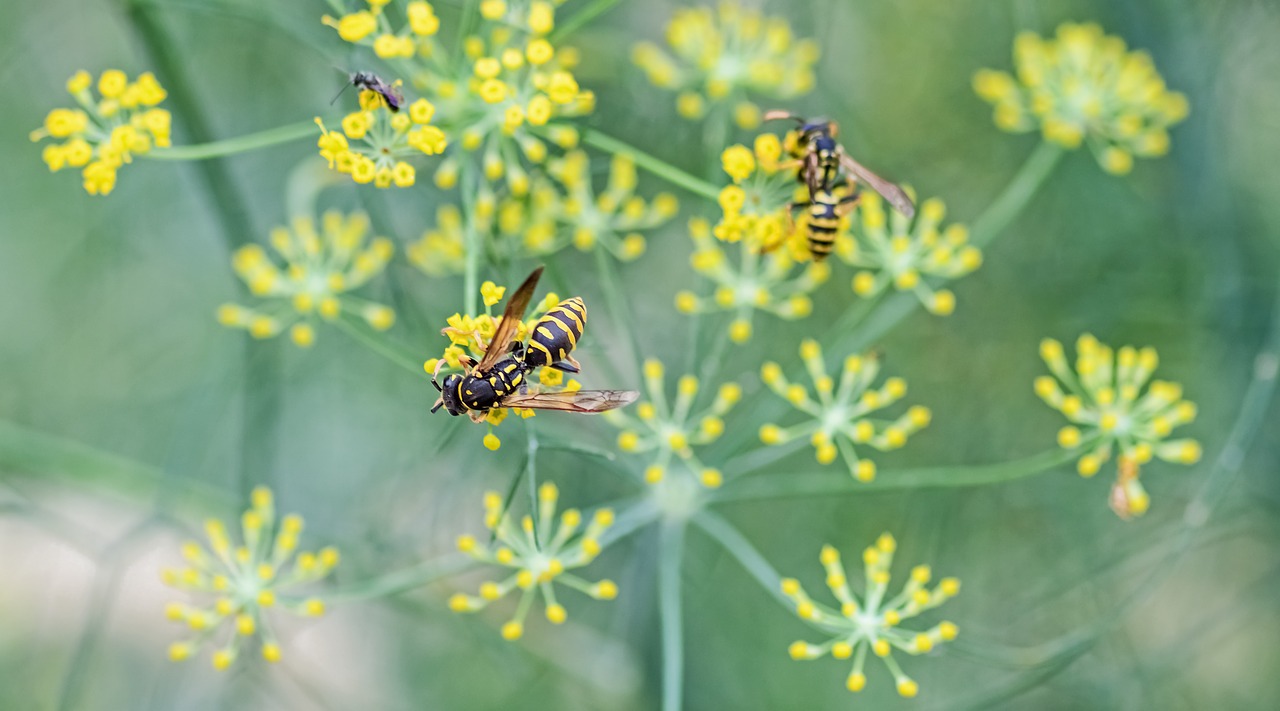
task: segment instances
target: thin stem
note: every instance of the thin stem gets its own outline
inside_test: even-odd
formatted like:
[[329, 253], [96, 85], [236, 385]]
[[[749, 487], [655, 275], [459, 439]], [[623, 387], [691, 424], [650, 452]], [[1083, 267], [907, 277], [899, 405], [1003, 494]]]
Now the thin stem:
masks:
[[464, 554], [454, 553], [404, 569], [342, 587], [325, 596], [326, 600], [337, 602], [346, 602], [394, 595], [423, 586], [442, 578], [464, 572], [479, 565], [479, 562]]
[[630, 356], [633, 368], [632, 373], [640, 374], [643, 358], [631, 327], [632, 321], [623, 297], [619, 290], [620, 278], [615, 269], [615, 265], [603, 249], [597, 247], [594, 251], [597, 267], [597, 277], [605, 298], [613, 332], [622, 340], [624, 349]]
[[711, 200], [718, 200], [719, 188], [628, 144], [594, 129], [585, 129], [582, 135], [583, 143], [612, 154], [628, 157], [639, 167], [679, 187]]
[[871, 482], [859, 482], [836, 467], [820, 471], [787, 472], [734, 479], [712, 494], [712, 501], [719, 502], [816, 496], [855, 495], [866, 492], [908, 488], [946, 488], [979, 486], [1003, 483], [1032, 476], [1065, 464], [1078, 456], [1077, 450], [1056, 449], [1019, 460], [986, 465], [922, 468], [880, 472]]
[[461, 194], [464, 219], [465, 262], [464, 269], [464, 297], [465, 313], [472, 316], [478, 314], [479, 273], [481, 254], [478, 231], [475, 224], [475, 197], [476, 189], [472, 179], [476, 178], [474, 167], [470, 161], [464, 161], [461, 174], [462, 185]]
[[527, 458], [525, 466], [525, 474], [527, 479], [530, 503], [530, 515], [533, 521], [535, 534], [534, 539], [535, 545], [539, 547], [547, 532], [541, 530], [540, 526], [544, 523], [540, 519], [539, 512], [540, 508], [539, 503], [537, 473], [536, 465], [539, 442], [533, 419], [525, 419], [524, 423], [527, 436]]
[[595, 0], [579, 10], [570, 18], [557, 26], [547, 40], [554, 45], [558, 45], [568, 36], [617, 5], [620, 0]]
[[733, 525], [714, 512], [703, 509], [691, 519], [695, 525], [715, 540], [741, 564], [747, 573], [761, 585], [767, 593], [788, 610], [793, 609], [793, 603], [782, 593], [780, 576], [768, 562]]
[[681, 585], [681, 569], [685, 531], [685, 522], [667, 520], [659, 529], [659, 564], [658, 577], [662, 659], [662, 711], [679, 711], [682, 705], [683, 691], [683, 635]]
[[309, 137], [315, 137], [318, 133], [318, 128], [312, 120], [274, 128], [229, 139], [189, 145], [156, 148], [147, 153], [141, 154], [142, 157], [160, 160], [203, 160], [222, 157], [287, 143]]
[[401, 351], [399, 346], [394, 345], [375, 334], [350, 322], [344, 316], [331, 321], [355, 340], [396, 365], [416, 375], [420, 375], [424, 372], [420, 361]]
[[1047, 179], [1064, 154], [1061, 146], [1043, 140], [1035, 149], [1002, 192], [972, 223], [972, 242], [983, 248], [1005, 229], [1025, 207]]

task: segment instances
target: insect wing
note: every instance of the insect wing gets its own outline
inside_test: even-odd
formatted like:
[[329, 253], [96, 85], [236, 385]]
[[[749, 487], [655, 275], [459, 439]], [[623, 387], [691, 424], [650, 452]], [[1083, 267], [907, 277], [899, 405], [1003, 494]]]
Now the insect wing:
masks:
[[891, 203], [896, 209], [908, 218], [914, 217], [915, 207], [908, 195], [899, 186], [884, 179], [875, 174], [847, 155], [841, 154], [842, 163], [846, 169], [868, 184], [878, 193]]
[[476, 373], [486, 371], [504, 355], [517, 331], [521, 320], [539, 280], [544, 267], [538, 267], [524, 281], [508, 301], [501, 320], [489, 344], [483, 357], [475, 369]]
[[589, 414], [598, 413], [624, 406], [636, 400], [640, 394], [636, 391], [624, 390], [584, 390], [573, 392], [568, 391], [519, 394], [515, 393], [503, 399], [497, 406], [568, 411]]

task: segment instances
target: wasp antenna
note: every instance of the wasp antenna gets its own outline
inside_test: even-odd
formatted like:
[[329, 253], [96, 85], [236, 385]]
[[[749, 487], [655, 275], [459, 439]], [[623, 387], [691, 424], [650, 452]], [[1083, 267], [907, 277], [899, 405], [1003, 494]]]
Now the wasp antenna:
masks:
[[333, 98], [330, 103], [332, 106], [345, 91], [348, 88], [352, 85], [349, 81], [348, 83], [344, 84], [342, 88]]
[[442, 397], [437, 399], [430, 411], [430, 413], [434, 413], [438, 411], [442, 407], [444, 403]]

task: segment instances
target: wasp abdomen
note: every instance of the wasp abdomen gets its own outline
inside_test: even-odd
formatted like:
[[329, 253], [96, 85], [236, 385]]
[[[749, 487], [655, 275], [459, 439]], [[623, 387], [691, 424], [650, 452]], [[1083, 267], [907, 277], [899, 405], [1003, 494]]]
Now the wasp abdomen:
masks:
[[583, 300], [577, 296], [563, 301], [546, 313], [534, 327], [525, 354], [525, 364], [530, 368], [552, 365], [566, 359], [574, 348], [584, 329], [587, 314]]

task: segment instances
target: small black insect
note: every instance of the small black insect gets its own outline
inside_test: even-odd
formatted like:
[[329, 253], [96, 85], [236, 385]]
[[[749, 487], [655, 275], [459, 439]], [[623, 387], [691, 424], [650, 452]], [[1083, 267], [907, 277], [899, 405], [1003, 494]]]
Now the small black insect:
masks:
[[404, 102], [404, 97], [396, 85], [386, 83], [378, 76], [370, 72], [354, 72], [349, 75], [349, 82], [334, 98], [330, 103], [333, 104], [349, 86], [354, 86], [362, 91], [366, 90], [371, 91], [379, 95], [385, 103], [388, 109], [393, 112], [398, 112]]

